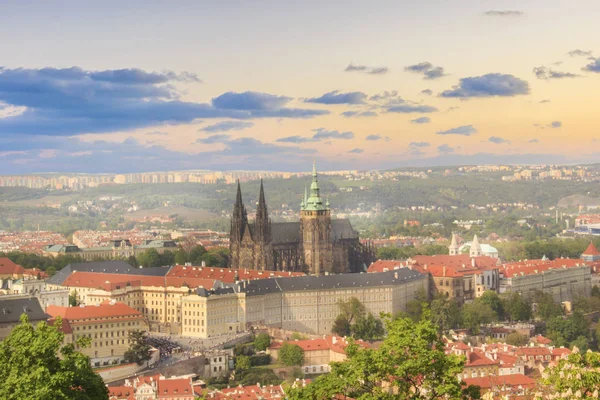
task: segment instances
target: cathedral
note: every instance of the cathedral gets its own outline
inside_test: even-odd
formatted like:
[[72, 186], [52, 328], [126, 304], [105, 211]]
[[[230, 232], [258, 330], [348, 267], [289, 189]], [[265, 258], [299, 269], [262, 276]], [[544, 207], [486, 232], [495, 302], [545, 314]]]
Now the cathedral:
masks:
[[348, 219], [332, 219], [328, 200], [324, 203], [320, 195], [316, 169], [316, 165], [313, 165], [312, 181], [309, 192], [305, 190], [304, 199], [301, 204], [300, 222], [273, 222], [269, 219], [262, 181], [260, 187], [259, 199], [254, 222], [248, 222], [247, 212], [242, 200], [241, 189], [238, 181], [237, 194], [231, 221], [230, 242], [230, 268], [303, 272], [314, 275], [333, 273], [364, 272], [375, 258], [372, 247], [360, 243], [358, 234], [352, 227]]

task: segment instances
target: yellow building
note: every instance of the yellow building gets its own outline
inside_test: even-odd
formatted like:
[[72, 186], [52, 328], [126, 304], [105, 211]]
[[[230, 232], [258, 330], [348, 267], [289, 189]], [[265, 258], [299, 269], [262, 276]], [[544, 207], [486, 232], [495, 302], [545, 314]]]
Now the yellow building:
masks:
[[232, 287], [228, 288], [218, 288], [213, 290], [199, 289], [193, 293], [181, 298], [181, 310], [182, 318], [181, 335], [186, 336], [205, 338], [242, 332], [245, 328], [245, 312], [243, 304], [243, 296], [239, 296]]
[[47, 308], [46, 313], [55, 318], [59, 316], [66, 321], [66, 326], [63, 322], [63, 330], [66, 334], [68, 340], [75, 342], [81, 337], [88, 337], [91, 341], [91, 346], [76, 349], [91, 358], [92, 365], [98, 366], [102, 364], [117, 363], [124, 359], [124, 354], [130, 348], [129, 333], [134, 330], [147, 331], [148, 327], [147, 321], [141, 313], [123, 303], [110, 302], [92, 306], [67, 307], [51, 306]]

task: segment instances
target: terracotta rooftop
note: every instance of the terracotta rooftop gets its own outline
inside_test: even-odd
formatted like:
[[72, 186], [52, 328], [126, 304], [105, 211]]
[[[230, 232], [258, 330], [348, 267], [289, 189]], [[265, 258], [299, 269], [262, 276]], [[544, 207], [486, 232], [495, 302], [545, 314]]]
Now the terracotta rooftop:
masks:
[[167, 398], [171, 399], [181, 397], [195, 397], [195, 395], [190, 378], [183, 378], [179, 379], [159, 379], [157, 382], [157, 398]]
[[219, 280], [225, 283], [235, 283], [236, 273], [238, 276], [238, 280], [245, 280], [262, 279], [272, 277], [279, 277], [302, 276], [305, 274], [298, 272], [270, 271], [262, 271], [243, 269], [236, 269], [205, 267], [176, 265], [170, 269], [166, 276], [169, 277], [195, 278]]
[[483, 389], [490, 389], [494, 387], [512, 387], [535, 388], [536, 382], [535, 380], [522, 374], [511, 374], [513, 375], [490, 376], [464, 379], [464, 382], [468, 385], [474, 385], [479, 386]]
[[[297, 345], [305, 351], [309, 351], [330, 350], [341, 354], [345, 354], [345, 348], [347, 347], [348, 343], [346, 339], [338, 336], [328, 335], [324, 338], [283, 342], [273, 342], [269, 348], [272, 349], [279, 349], [285, 343], [289, 343]], [[358, 340], [356, 343], [364, 347], [371, 347], [365, 342]]]
[[586, 255], [590, 256], [591, 255], [600, 256], [600, 251], [597, 249], [593, 243], [594, 242], [590, 242], [589, 246], [587, 248], [582, 254], [582, 255]]
[[485, 269], [495, 267], [498, 263], [498, 259], [492, 257], [486, 256], [472, 257], [467, 254], [460, 254], [458, 255], [431, 255], [433, 256], [419, 255], [415, 256], [409, 259], [409, 262], [422, 265], [441, 265], [461, 267], [464, 265], [467, 266], [471, 266], [473, 258], [478, 268]]
[[561, 259], [549, 260], [541, 259], [527, 260], [503, 264], [499, 268], [500, 273], [506, 278], [535, 274], [544, 273], [550, 270], [571, 268], [588, 265], [580, 259], [573, 259], [559, 258]]
[[124, 386], [116, 386], [112, 387], [108, 387], [109, 393], [109, 400], [135, 400], [134, 390], [132, 387]]
[[214, 287], [215, 279], [208, 279], [191, 277], [165, 276], [150, 276], [123, 274], [111, 274], [99, 272], [90, 272], [74, 271], [63, 281], [62, 286], [75, 287], [98, 288], [106, 291], [110, 291], [123, 288], [127, 286], [142, 286], [165, 287], [165, 286], [178, 287], [187, 286], [191, 288], [196, 288], [201, 287], [209, 289]]
[[113, 317], [142, 317], [142, 313], [130, 307], [123, 303], [119, 303], [111, 304], [106, 302], [98, 305], [73, 307], [63, 307], [51, 305], [47, 307], [46, 312], [53, 317], [60, 316], [67, 319], [71, 322], [75, 320], [80, 320]]
[[393, 270], [398, 269], [402, 267], [402, 261], [392, 260], [377, 260], [368, 267], [367, 272], [371, 273], [376, 272], [384, 272]]
[[6, 257], [2, 257], [1, 259], [0, 257], [0, 275], [20, 275], [24, 274], [25, 268], [20, 265], [16, 264]]

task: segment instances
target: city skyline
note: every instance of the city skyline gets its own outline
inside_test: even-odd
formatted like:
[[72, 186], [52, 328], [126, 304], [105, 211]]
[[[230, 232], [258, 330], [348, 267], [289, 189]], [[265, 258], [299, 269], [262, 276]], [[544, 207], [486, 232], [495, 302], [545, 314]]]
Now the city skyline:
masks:
[[0, 19], [0, 44], [5, 52], [0, 70], [0, 174], [25, 174], [43, 171], [99, 173], [119, 173], [193, 169], [232, 170], [308, 171], [314, 158], [323, 170], [357, 170], [468, 164], [590, 163], [598, 159], [598, 121], [594, 105], [600, 85], [600, 49], [594, 40], [599, 31], [594, 16], [600, 12], [600, 3], [582, 0], [575, 9], [559, 1], [474, 1], [446, 2], [431, 0], [417, 3], [403, 2], [285, 3], [266, 1], [251, 4], [240, 2], [178, 2], [174, 5], [127, 2], [82, 3], [65, 1], [5, 4]]

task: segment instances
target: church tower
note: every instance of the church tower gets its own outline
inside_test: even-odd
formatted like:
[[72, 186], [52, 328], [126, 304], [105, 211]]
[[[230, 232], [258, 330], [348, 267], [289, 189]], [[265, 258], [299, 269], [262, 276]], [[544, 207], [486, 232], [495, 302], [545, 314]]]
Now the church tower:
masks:
[[320, 190], [318, 184], [318, 179], [315, 162], [313, 165], [312, 182], [310, 188], [310, 197], [305, 191], [305, 198], [302, 203], [301, 212], [301, 221], [300, 226], [302, 242], [302, 249], [304, 257], [304, 262], [308, 269], [308, 273], [315, 275], [321, 275], [329, 271], [333, 263], [333, 244], [331, 241], [331, 222], [330, 211], [328, 202], [324, 205], [320, 195]]
[[483, 255], [481, 246], [478, 239], [477, 235], [475, 233], [470, 249], [470, 257], [479, 257]]
[[230, 248], [230, 268], [239, 268], [240, 264], [240, 255], [241, 245], [244, 234], [248, 228], [247, 212], [243, 203], [240, 184], [238, 179], [236, 200], [231, 221], [229, 250]]
[[271, 221], [268, 216], [268, 212], [264, 193], [263, 182], [261, 178], [259, 198], [254, 226], [254, 240], [255, 244], [254, 249], [254, 269], [259, 270], [269, 270], [273, 269], [273, 257], [271, 245], [272, 238], [271, 233]]
[[451, 243], [449, 247], [449, 255], [458, 255], [459, 253], [459, 247], [456, 235], [457, 234], [453, 232], [452, 234]]

